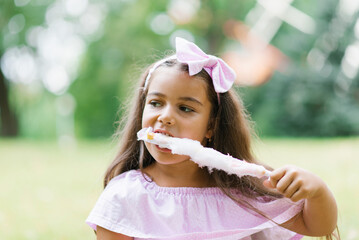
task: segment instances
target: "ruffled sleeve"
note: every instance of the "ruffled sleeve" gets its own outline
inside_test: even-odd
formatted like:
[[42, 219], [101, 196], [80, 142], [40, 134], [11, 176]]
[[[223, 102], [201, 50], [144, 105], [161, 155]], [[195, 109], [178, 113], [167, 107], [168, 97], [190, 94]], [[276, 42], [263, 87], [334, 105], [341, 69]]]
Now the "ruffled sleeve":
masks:
[[143, 217], [143, 213], [136, 208], [136, 202], [142, 202], [141, 197], [146, 197], [141, 195], [142, 191], [138, 191], [139, 179], [135, 177], [131, 174], [122, 174], [112, 179], [100, 196], [86, 221], [87, 224], [96, 231], [98, 226], [100, 226], [111, 231], [131, 236], [141, 236], [141, 229], [136, 228], [135, 223]]

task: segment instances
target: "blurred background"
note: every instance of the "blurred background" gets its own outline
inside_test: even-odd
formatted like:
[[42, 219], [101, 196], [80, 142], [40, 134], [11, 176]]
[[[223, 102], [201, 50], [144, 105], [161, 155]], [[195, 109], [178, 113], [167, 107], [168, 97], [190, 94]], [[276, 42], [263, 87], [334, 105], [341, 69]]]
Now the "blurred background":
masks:
[[[134, 85], [144, 68], [174, 48], [174, 39], [178, 36], [193, 41], [208, 54], [220, 56], [237, 71], [236, 85], [255, 124], [256, 133], [265, 140], [255, 144], [257, 156], [275, 166], [287, 163], [300, 165], [318, 173], [332, 187], [342, 211], [340, 226], [344, 239], [359, 239], [359, 209], [354, 199], [358, 199], [359, 179], [353, 169], [358, 170], [359, 134], [359, 0], [320, 0], [316, 1], [272, 0], [213, 0], [209, 1], [191, 0], [149, 1], [139, 0], [1, 0], [0, 6], [0, 186], [3, 190], [0, 194], [0, 239], [95, 239], [83, 222], [101, 190], [102, 175], [117, 148], [111, 137]], [[334, 172], [338, 178], [332, 179]]]
[[202, 1], [195, 0], [175, 1], [142, 1], [36, 0], [5, 0], [0, 5], [0, 20], [1, 32], [0, 39], [1, 73], [0, 77], [1, 135], [37, 139], [57, 139], [61, 141], [72, 141], [78, 138], [108, 138], [114, 131], [119, 107], [123, 105], [133, 84], [145, 66], [160, 58], [166, 50], [172, 50], [175, 36], [180, 36], [196, 42], [205, 52], [222, 57], [236, 69], [239, 77], [236, 82], [244, 87], [242, 93], [247, 107], [257, 125], [260, 135], [271, 136], [350, 136], [359, 134], [359, 40], [358, 1], [347, 0], [305, 1], [280, 0], [264, 1], [245, 0], [241, 1]]

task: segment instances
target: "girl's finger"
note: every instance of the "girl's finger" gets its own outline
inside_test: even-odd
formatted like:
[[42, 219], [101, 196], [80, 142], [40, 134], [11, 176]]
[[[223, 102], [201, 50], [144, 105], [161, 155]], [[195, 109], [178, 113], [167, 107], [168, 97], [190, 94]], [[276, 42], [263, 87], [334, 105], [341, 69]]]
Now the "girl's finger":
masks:
[[302, 192], [300, 188], [290, 197], [291, 201], [296, 202], [304, 198], [303, 190]]
[[291, 199], [295, 193], [299, 190], [300, 186], [300, 183], [298, 181], [294, 180], [290, 185], [291, 186], [288, 186], [283, 194], [286, 197]]
[[287, 188], [291, 185], [293, 181], [293, 177], [292, 175], [287, 173], [287, 174], [284, 175], [277, 183], [276, 188], [280, 193], [285, 194]]
[[279, 180], [284, 176], [286, 172], [286, 168], [279, 168], [281, 169], [277, 169], [273, 171], [272, 172], [270, 175], [270, 179], [269, 179], [271, 183], [272, 186], [275, 187], [276, 187]]

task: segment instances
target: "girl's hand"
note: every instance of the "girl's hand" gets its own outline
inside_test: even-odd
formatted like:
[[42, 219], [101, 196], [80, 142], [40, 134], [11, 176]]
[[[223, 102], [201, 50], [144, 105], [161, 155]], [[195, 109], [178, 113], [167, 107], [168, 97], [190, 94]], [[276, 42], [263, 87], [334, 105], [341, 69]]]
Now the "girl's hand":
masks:
[[271, 188], [275, 188], [279, 193], [295, 202], [296, 202], [302, 199], [312, 199], [320, 196], [326, 192], [327, 187], [323, 180], [314, 174], [306, 170], [293, 166], [288, 165], [278, 169], [274, 170], [270, 175], [270, 179], [264, 181], [264, 186]]
[[324, 236], [332, 233], [337, 225], [337, 206], [333, 195], [323, 180], [314, 174], [303, 169], [293, 166], [287, 166], [274, 170], [270, 175], [270, 179], [264, 181], [263, 185], [269, 188], [275, 188], [279, 193], [295, 202], [304, 199], [304, 206], [302, 212], [285, 223], [281, 225], [290, 230], [304, 235], [315, 236]]

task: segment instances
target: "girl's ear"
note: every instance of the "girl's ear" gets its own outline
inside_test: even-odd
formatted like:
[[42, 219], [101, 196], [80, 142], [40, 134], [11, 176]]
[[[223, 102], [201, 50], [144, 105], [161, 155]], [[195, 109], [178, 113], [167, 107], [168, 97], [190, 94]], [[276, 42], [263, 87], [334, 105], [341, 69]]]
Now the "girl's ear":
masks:
[[214, 124], [214, 119], [211, 119], [208, 124], [208, 128], [207, 132], [205, 136], [206, 138], [210, 139], [214, 136], [213, 135], [214, 130], [213, 132]]
[[213, 130], [212, 129], [208, 129], [208, 130], [205, 137], [209, 139], [211, 139], [213, 135]]

